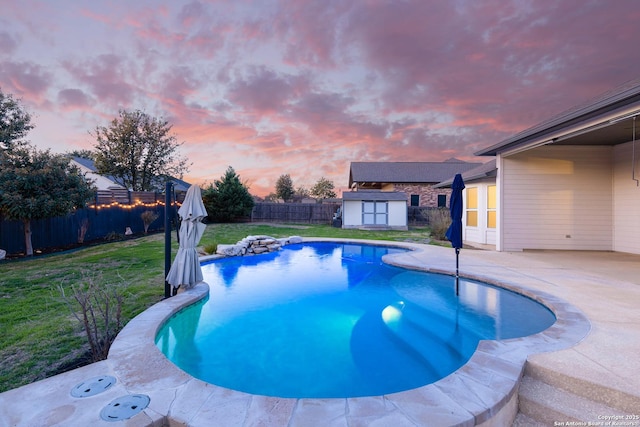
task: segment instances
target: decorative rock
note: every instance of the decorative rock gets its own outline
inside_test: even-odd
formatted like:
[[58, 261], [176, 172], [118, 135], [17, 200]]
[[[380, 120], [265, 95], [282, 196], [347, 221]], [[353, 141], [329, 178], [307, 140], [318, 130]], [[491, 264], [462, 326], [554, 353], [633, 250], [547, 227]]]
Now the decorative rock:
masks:
[[234, 245], [218, 245], [217, 250], [217, 254], [228, 256], [233, 256], [254, 255], [268, 252], [272, 252], [280, 250], [282, 246], [289, 244], [302, 242], [302, 238], [298, 236], [292, 236], [288, 238], [281, 238], [277, 239], [270, 236], [261, 235], [259, 236], [248, 236], [238, 242]]
[[6, 256], [6, 251], [1, 249], [0, 250], [0, 260], [4, 259]]
[[216, 253], [221, 255], [230, 256], [239, 256], [243, 254], [243, 249], [245, 249], [238, 245], [228, 245], [218, 244]]

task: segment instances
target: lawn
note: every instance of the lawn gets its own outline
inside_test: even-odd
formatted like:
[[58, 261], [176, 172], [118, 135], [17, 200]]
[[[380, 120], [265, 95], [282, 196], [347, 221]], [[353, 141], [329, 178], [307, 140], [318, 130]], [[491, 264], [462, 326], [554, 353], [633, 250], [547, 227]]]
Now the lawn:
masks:
[[[90, 280], [103, 286], [120, 286], [126, 296], [123, 311], [124, 323], [162, 299], [164, 294], [164, 234], [155, 234], [143, 237], [89, 247], [69, 252], [21, 260], [0, 261], [0, 324], [2, 328], [2, 339], [0, 343], [0, 392], [39, 380], [87, 363], [86, 357], [89, 347], [81, 325], [74, 317], [61, 297], [60, 287], [69, 292], [71, 285]], [[285, 237], [296, 235], [306, 237], [331, 237], [399, 241], [426, 242], [430, 231], [425, 227], [413, 228], [408, 231], [388, 231], [346, 230], [323, 225], [214, 224], [208, 225], [200, 246], [234, 243], [249, 235], [268, 235], [274, 237]], [[173, 255], [178, 250], [173, 231]]]

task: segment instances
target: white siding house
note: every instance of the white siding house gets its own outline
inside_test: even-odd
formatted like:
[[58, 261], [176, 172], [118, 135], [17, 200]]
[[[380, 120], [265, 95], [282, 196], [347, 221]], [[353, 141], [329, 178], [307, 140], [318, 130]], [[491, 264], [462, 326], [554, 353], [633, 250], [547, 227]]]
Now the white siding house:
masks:
[[502, 199], [501, 216], [502, 241], [500, 249], [508, 251], [530, 249], [613, 250], [613, 227], [612, 163], [612, 146], [546, 146], [500, 159]]
[[[477, 243], [487, 245], [495, 245], [497, 233], [497, 213], [498, 198], [496, 180], [496, 164], [493, 160], [461, 174], [465, 185], [463, 193], [463, 204], [464, 208], [462, 220], [463, 228], [463, 241], [467, 243]], [[454, 179], [450, 179], [435, 186], [437, 188], [450, 187]]]
[[398, 192], [378, 191], [362, 191], [347, 192], [343, 193], [342, 212], [342, 228], [369, 228], [392, 229], [400, 229], [404, 230], [408, 229], [407, 221], [408, 217], [407, 212], [407, 197], [405, 193]]
[[107, 190], [126, 189], [125, 187], [119, 184], [111, 177], [98, 174], [92, 160], [78, 157], [71, 158], [71, 163], [80, 169], [81, 172], [84, 173], [86, 178], [92, 181], [92, 183], [97, 190]]
[[[496, 249], [500, 251], [517, 251], [531, 249], [609, 250], [640, 254], [640, 143], [633, 138], [640, 133], [640, 80], [636, 80], [605, 94], [589, 104], [575, 108], [475, 154], [496, 156]], [[467, 238], [476, 239], [471, 233], [467, 230]]]

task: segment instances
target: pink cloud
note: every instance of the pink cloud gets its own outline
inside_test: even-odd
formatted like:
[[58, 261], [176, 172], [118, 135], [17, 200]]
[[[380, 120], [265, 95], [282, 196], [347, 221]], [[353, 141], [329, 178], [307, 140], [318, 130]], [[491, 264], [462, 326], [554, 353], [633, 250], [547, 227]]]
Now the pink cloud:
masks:
[[12, 35], [5, 31], [0, 31], [0, 54], [8, 55], [14, 52], [18, 46], [18, 42]]
[[51, 73], [36, 63], [24, 62], [0, 62], [0, 87], [6, 92], [12, 93], [26, 100], [35, 104], [43, 105], [47, 104], [46, 96], [46, 91], [50, 85], [52, 80]]
[[94, 103], [89, 96], [86, 95], [82, 90], [78, 89], [63, 89], [58, 94], [58, 101], [61, 106], [67, 109], [83, 109], [89, 107]]
[[135, 72], [123, 57], [112, 54], [104, 54], [79, 62], [65, 61], [63, 64], [65, 68], [71, 75], [75, 81], [85, 84], [96, 98], [103, 102], [109, 102], [115, 106], [127, 106], [131, 104], [137, 91], [136, 86], [131, 83], [135, 78]]
[[231, 102], [251, 111], [258, 113], [269, 113], [280, 112], [284, 113], [288, 108], [288, 104], [296, 98], [302, 92], [308, 90], [308, 83], [304, 77], [279, 74], [272, 70], [265, 67], [253, 67], [247, 70], [247, 76], [236, 80], [228, 87], [228, 97]]

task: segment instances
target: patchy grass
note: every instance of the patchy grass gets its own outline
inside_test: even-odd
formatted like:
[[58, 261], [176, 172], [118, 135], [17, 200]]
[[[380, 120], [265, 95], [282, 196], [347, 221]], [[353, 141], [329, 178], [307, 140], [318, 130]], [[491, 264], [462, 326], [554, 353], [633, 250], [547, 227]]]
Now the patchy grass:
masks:
[[[27, 259], [0, 261], [0, 324], [3, 328], [0, 343], [0, 392], [48, 377], [88, 362], [86, 358], [89, 346], [81, 326], [73, 317], [61, 298], [59, 285], [68, 290], [72, 284], [89, 275], [104, 286], [125, 284], [128, 292], [123, 311], [124, 323], [162, 299], [164, 294], [164, 234], [155, 234], [135, 239], [114, 242], [72, 251]], [[324, 225], [256, 224], [209, 224], [201, 241], [202, 246], [221, 243], [234, 243], [249, 235], [267, 235], [275, 237], [301, 236], [306, 237], [332, 237], [400, 241], [425, 242], [429, 236], [429, 229], [424, 227], [401, 231], [345, 230]], [[172, 234], [174, 256], [177, 249], [175, 230]]]

